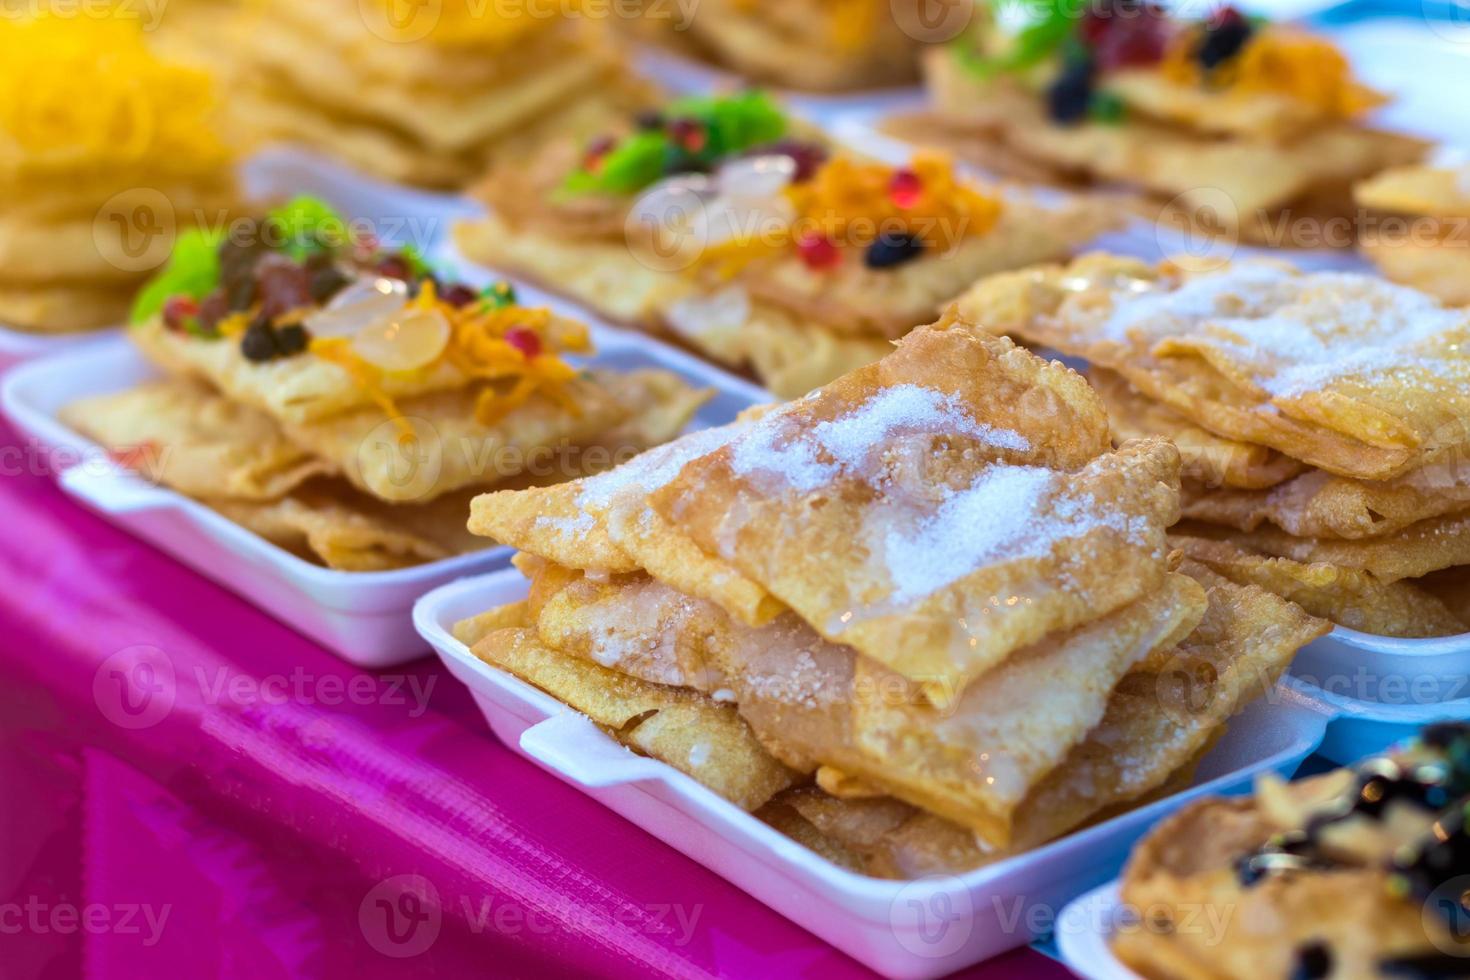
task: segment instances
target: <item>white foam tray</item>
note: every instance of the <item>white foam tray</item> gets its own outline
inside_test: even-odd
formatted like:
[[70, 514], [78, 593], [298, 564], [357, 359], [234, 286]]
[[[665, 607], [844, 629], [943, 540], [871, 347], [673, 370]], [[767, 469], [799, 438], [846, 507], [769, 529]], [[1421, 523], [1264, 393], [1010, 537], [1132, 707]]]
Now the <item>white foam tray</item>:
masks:
[[[62, 490], [96, 512], [229, 589], [358, 666], [378, 669], [412, 660], [427, 653], [411, 622], [412, 603], [428, 590], [466, 574], [506, 566], [512, 551], [502, 547], [391, 572], [347, 572], [322, 568], [281, 549], [186, 496], [151, 483], [109, 461], [101, 448], [58, 421], [59, 408], [81, 397], [126, 389], [159, 374], [123, 336], [115, 336], [16, 366], [0, 382], [0, 408], [19, 430], [67, 468], [52, 466]], [[695, 427], [723, 424], [747, 406], [769, 399], [762, 390], [650, 338], [591, 323], [597, 354], [586, 363], [626, 370], [639, 367], [663, 367], [717, 393], [695, 418]], [[579, 310], [559, 304], [571, 316], [581, 315]]]
[[1116, 957], [1111, 948], [1111, 940], [1118, 928], [1127, 928], [1131, 921], [1126, 915], [1119, 892], [1119, 882], [1114, 880], [1081, 895], [1066, 906], [1058, 917], [1055, 938], [1062, 960], [1070, 970], [1085, 980], [1143, 980]]
[[[447, 236], [450, 223], [457, 218], [478, 213], [478, 206], [468, 198], [419, 190], [370, 178], [319, 154], [301, 148], [282, 146], [265, 149], [244, 162], [240, 169], [241, 186], [245, 199], [269, 202], [307, 193], [325, 200], [350, 219], [371, 222], [385, 240], [399, 245], [414, 244], [427, 254]], [[48, 355], [118, 334], [120, 326], [79, 333], [45, 334], [26, 331], [0, 323], [0, 364]]]
[[535, 688], [479, 660], [449, 632], [455, 622], [524, 596], [526, 582], [513, 568], [452, 583], [427, 594], [414, 608], [415, 625], [453, 674], [468, 687], [500, 740], [856, 959], [891, 977], [926, 978], [945, 974], [1036, 939], [1027, 925], [1049, 926], [1049, 916], [1074, 896], [1116, 876], [1132, 844], [1166, 813], [1203, 794], [1247, 791], [1258, 773], [1270, 770], [1288, 776], [1323, 742], [1329, 722], [1339, 709], [1288, 683], [1246, 709], [1201, 766], [1195, 787], [1082, 831], [1026, 855], [967, 873], [899, 883], [864, 877], [830, 864], [668, 765], [631, 753], [583, 716]]

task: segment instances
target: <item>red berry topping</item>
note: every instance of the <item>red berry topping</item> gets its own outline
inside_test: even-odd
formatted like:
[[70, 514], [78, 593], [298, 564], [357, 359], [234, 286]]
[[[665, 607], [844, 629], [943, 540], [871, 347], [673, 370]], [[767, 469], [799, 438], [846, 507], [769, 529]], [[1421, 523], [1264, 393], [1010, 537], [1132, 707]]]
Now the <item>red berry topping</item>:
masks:
[[675, 144], [687, 152], [692, 153], [697, 153], [704, 149], [708, 140], [708, 134], [702, 123], [695, 119], [687, 118], [679, 118], [670, 123], [668, 129], [669, 135]]
[[841, 255], [835, 244], [829, 239], [817, 232], [804, 232], [797, 238], [796, 245], [798, 254], [806, 266], [815, 271], [829, 270], [841, 262]]
[[542, 351], [542, 340], [534, 331], [524, 327], [512, 327], [506, 331], [504, 338], [506, 342], [516, 349], [528, 360], [532, 359], [540, 355]]
[[615, 148], [617, 143], [616, 139], [610, 136], [603, 136], [592, 141], [585, 150], [583, 161], [583, 168], [590, 172], [595, 172], [600, 169], [609, 153]]
[[391, 255], [380, 260], [377, 264], [375, 270], [380, 276], [407, 282], [412, 278], [412, 269], [409, 262], [401, 256]]
[[184, 330], [189, 319], [197, 317], [199, 310], [199, 304], [189, 296], [174, 296], [167, 300], [163, 309], [163, 319], [165, 328], [176, 331]]
[[894, 205], [906, 209], [914, 207], [918, 204], [923, 192], [923, 183], [919, 175], [909, 168], [903, 168], [896, 171], [891, 179], [888, 191], [890, 199]]
[[828, 150], [820, 144], [788, 139], [760, 145], [744, 152], [741, 156], [750, 157], [770, 155], [784, 155], [792, 159], [796, 166], [793, 183], [802, 183], [811, 179], [828, 157]]

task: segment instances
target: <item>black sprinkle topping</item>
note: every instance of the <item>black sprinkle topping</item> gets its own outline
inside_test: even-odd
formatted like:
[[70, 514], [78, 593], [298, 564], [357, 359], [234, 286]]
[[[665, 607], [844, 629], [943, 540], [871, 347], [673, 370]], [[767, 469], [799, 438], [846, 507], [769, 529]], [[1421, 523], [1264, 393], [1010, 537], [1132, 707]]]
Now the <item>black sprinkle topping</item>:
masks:
[[1470, 958], [1443, 953], [1436, 953], [1384, 959], [1378, 963], [1380, 973], [1387, 977], [1410, 978], [1414, 980], [1441, 980], [1470, 976]]
[[1321, 941], [1304, 944], [1297, 949], [1295, 965], [1291, 974], [1291, 980], [1321, 980], [1331, 972], [1333, 959], [1330, 947]]
[[305, 350], [310, 339], [307, 331], [303, 325], [295, 324], [280, 328], [276, 333], [276, 345], [280, 356], [290, 356], [300, 353]]
[[1082, 121], [1087, 116], [1093, 93], [1093, 64], [1086, 60], [1075, 60], [1067, 63], [1059, 77], [1051, 84], [1046, 93], [1048, 112], [1051, 119], [1057, 123], [1066, 124]]
[[918, 238], [911, 235], [896, 233], [884, 233], [868, 249], [865, 256], [865, 265], [872, 269], [883, 269], [896, 267], [918, 258], [925, 251], [925, 244]]
[[1211, 70], [1236, 56], [1253, 34], [1253, 28], [1249, 21], [1238, 15], [1225, 17], [1219, 24], [1207, 26], [1204, 37], [1197, 51], [1197, 59], [1204, 69]]
[[278, 353], [275, 332], [268, 320], [257, 318], [250, 323], [241, 338], [241, 350], [246, 359], [253, 362], [265, 362], [274, 359]]

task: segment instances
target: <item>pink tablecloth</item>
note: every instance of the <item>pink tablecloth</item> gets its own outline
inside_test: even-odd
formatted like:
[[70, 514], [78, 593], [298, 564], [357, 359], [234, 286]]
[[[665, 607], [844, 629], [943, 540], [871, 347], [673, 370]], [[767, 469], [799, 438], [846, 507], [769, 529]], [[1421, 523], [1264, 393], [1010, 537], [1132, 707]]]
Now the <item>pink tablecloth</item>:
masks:
[[[359, 672], [225, 591], [74, 505], [53, 487], [40, 457], [0, 430], [0, 647], [6, 682], [0, 689], [0, 815], [0, 938], [8, 977], [212, 977], [545, 975], [549, 972], [603, 976], [860, 976], [867, 971], [706, 870], [517, 757], [493, 738], [464, 691], [431, 658], [385, 675]], [[1046, 958], [1024, 950], [973, 971], [986, 977], [1066, 975]]]

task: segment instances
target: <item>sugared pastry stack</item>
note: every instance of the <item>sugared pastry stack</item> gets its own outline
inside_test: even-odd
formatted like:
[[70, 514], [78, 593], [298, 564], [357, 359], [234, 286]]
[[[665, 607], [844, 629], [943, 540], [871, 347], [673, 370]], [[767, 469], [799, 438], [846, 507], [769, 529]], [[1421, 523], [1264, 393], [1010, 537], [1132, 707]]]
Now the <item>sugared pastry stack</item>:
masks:
[[1148, 212], [1281, 246], [1323, 247], [1314, 219], [1352, 215], [1351, 184], [1388, 166], [1418, 160], [1424, 149], [1420, 142], [1365, 127], [1361, 116], [1385, 99], [1357, 82], [1344, 55], [1326, 39], [1220, 8], [1202, 22], [1175, 19], [1160, 5], [1142, 0], [1106, 0], [1078, 15], [1076, 5], [1057, 0], [1020, 32], [1001, 27], [994, 16], [977, 18], [972, 32], [926, 54], [926, 74], [934, 110], [920, 119], [897, 123], [912, 135], [963, 148], [965, 155], [997, 171], [1037, 178], [1114, 185], [1143, 192], [1152, 203]]
[[592, 306], [614, 320], [673, 336], [727, 366], [748, 367], [778, 396], [794, 397], [883, 355], [893, 340], [935, 317], [943, 303], [979, 275], [1063, 255], [1109, 226], [1113, 215], [1099, 206], [1065, 204], [1051, 208], [964, 182], [945, 157], [920, 154], [908, 166], [891, 167], [836, 149], [792, 122], [777, 104], [756, 91], [734, 95], [678, 99], [652, 114], [610, 121], [612, 133], [586, 145], [563, 143], [493, 171], [479, 189], [493, 214], [458, 226], [457, 239], [465, 255], [497, 268], [516, 271]]
[[348, 225], [319, 201], [300, 198], [253, 224], [236, 223], [223, 239], [200, 233], [181, 239], [169, 265], [139, 296], [130, 335], [143, 353], [168, 374], [165, 379], [68, 405], [61, 416], [145, 476], [186, 494], [283, 547], [337, 569], [374, 571], [438, 559], [491, 543], [464, 531], [470, 496], [487, 487], [547, 484], [602, 470], [678, 434], [707, 396], [666, 371], [582, 371], [564, 356], [591, 351], [585, 327], [539, 308], [521, 307], [506, 285], [483, 291], [441, 280], [410, 251], [395, 251], [350, 233]]
[[1396, 637], [1465, 633], [1462, 566], [1470, 565], [1470, 477], [1464, 455], [1470, 444], [1470, 316], [1417, 291], [1360, 274], [1299, 272], [1284, 264], [1251, 261], [1199, 272], [1098, 254], [1064, 266], [1045, 266], [983, 280], [959, 301], [960, 310], [988, 328], [1089, 361], [1119, 438], [1146, 433], [1171, 437], [1185, 456], [1184, 517], [1176, 544], [1223, 575], [1278, 591], [1317, 614], [1354, 629]]
[[1470, 728], [1459, 722], [1428, 726], [1414, 742], [1356, 766], [1288, 784], [1271, 775], [1260, 778], [1253, 797], [1201, 800], [1164, 822], [1137, 846], [1122, 878], [1121, 898], [1134, 918], [1118, 927], [1113, 950], [1129, 967], [1151, 980], [1234, 980], [1238, 978], [1357, 977], [1449, 978], [1466, 976], [1470, 947], [1465, 938], [1470, 912], [1464, 880], [1470, 873], [1470, 841], [1465, 820], [1470, 811]]
[[8, 94], [0, 103], [0, 297], [0, 324], [36, 332], [76, 331], [116, 325], [124, 321], [133, 291], [166, 259], [175, 234], [193, 224], [224, 221], [235, 199], [232, 155], [217, 136], [213, 85], [208, 75], [164, 60], [148, 48], [138, 18], [47, 15], [28, 17], [0, 14], [0, 74]]
[[876, 88], [910, 82], [918, 75], [921, 0], [704, 0], [686, 10], [682, 5], [645, 0], [638, 25], [646, 36], [727, 67], [744, 76], [781, 87], [833, 91]]
[[249, 5], [233, 25], [233, 57], [240, 62], [231, 107], [243, 131], [258, 139], [287, 141], [319, 148], [368, 173], [419, 186], [458, 188], [480, 174], [496, 153], [513, 156], [551, 133], [586, 131], [588, 123], [646, 100], [645, 84], [633, 79], [603, 17], [559, 14], [578, 5], [495, 4], [461, 0], [403, 5], [394, 0], [263, 0]]
[[[543, 490], [490, 493], [474, 500], [470, 529], [518, 547], [517, 565], [531, 581], [528, 600], [459, 624], [457, 632], [479, 656], [582, 710], [629, 746], [669, 763], [834, 859], [870, 873], [902, 876], [969, 867], [1042, 843], [1113, 807], [1125, 806], [1184, 779], [1233, 709], [1259, 692], [1325, 624], [1263, 590], [1236, 585], [1172, 557], [1164, 533], [1178, 514], [1178, 453], [1164, 440], [1141, 440], [1112, 451], [1102, 404], [1079, 375], [951, 318], [912, 332], [893, 353], [787, 405], [754, 411], [730, 426], [688, 436], [603, 475]], [[1220, 681], [1209, 703], [1177, 704], [1161, 674], [1209, 669]], [[863, 836], [881, 818], [894, 833]]]
[[1362, 182], [1354, 189], [1357, 202], [1372, 212], [1372, 219], [1360, 235], [1359, 248], [1389, 278], [1435, 295], [1450, 305], [1470, 305], [1470, 166], [1410, 165], [1391, 169]]

